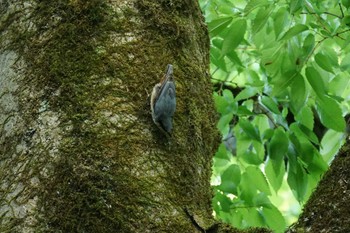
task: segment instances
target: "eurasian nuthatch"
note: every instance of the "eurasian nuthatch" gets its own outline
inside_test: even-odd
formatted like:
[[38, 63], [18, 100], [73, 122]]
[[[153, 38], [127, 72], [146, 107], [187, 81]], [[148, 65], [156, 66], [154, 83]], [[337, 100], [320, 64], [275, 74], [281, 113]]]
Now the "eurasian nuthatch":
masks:
[[167, 133], [170, 133], [172, 129], [172, 121], [176, 106], [176, 98], [175, 85], [173, 75], [173, 66], [170, 64], [168, 64], [165, 76], [162, 81], [154, 86], [151, 97], [151, 105], [152, 117], [154, 122], [159, 128], [163, 130]]

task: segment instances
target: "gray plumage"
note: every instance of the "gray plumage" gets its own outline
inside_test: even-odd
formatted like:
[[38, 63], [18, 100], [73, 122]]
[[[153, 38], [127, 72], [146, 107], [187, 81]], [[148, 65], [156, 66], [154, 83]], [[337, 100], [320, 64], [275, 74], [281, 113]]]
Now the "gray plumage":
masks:
[[175, 112], [176, 106], [176, 96], [175, 85], [173, 75], [173, 67], [169, 64], [167, 67], [167, 71], [164, 80], [160, 83], [156, 84], [153, 89], [151, 99], [151, 103], [152, 117], [155, 124], [163, 130], [169, 134], [172, 130], [173, 126], [172, 125], [172, 120]]

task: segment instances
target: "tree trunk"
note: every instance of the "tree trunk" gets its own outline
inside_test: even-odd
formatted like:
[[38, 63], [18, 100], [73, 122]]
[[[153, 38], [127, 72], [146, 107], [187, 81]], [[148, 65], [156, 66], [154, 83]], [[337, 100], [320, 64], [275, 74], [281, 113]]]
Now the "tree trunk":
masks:
[[299, 218], [298, 222], [292, 226], [288, 232], [303, 232], [350, 232], [350, 174], [349, 170], [350, 164], [350, 138], [348, 137], [346, 142], [336, 157], [331, 166], [320, 182], [318, 186], [311, 196], [307, 203], [304, 207], [303, 212]]
[[[216, 116], [208, 72], [209, 56], [209, 44], [207, 31], [196, 0], [152, 0], [118, 1], [84, 0], [67, 1], [38, 0], [26, 1], [9, 0], [0, 2], [0, 43], [1, 47], [0, 60], [0, 178], [1, 182], [0, 217], [0, 232], [199, 232], [213, 228], [210, 181], [212, 157], [217, 147], [218, 135], [215, 128]], [[149, 95], [153, 87], [163, 77], [167, 63], [173, 64], [177, 95], [177, 107], [174, 119], [174, 129], [171, 137], [167, 137], [154, 125], [150, 114]]]

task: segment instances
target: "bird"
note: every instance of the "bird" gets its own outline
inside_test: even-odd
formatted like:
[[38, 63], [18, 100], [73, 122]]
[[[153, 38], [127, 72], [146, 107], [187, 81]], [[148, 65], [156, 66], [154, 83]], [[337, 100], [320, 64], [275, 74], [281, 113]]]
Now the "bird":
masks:
[[173, 67], [170, 63], [167, 66], [165, 75], [163, 79], [153, 87], [150, 104], [151, 108], [152, 118], [155, 124], [163, 131], [170, 135], [173, 128], [173, 124], [172, 122], [176, 107], [176, 98], [175, 81], [173, 75]]

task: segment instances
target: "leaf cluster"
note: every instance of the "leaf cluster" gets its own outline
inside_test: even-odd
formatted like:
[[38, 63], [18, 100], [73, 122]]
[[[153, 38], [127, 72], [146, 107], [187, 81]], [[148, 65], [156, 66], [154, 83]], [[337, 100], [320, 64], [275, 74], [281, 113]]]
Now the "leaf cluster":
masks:
[[350, 14], [348, 1], [314, 0], [300, 0], [296, 1], [280, 0], [260, 0], [240, 1], [218, 0], [200, 1], [208, 26], [211, 39], [211, 64], [212, 78], [215, 88], [214, 97], [218, 112], [222, 115], [217, 125], [223, 136], [223, 142], [215, 156], [213, 182], [216, 192], [213, 202], [214, 209], [218, 217], [238, 227], [267, 226], [280, 233], [286, 226], [284, 218], [279, 210], [271, 201], [272, 190], [277, 193], [286, 181], [299, 203], [305, 202], [327, 168], [334, 155], [341, 145], [346, 126], [344, 118], [350, 111]]

